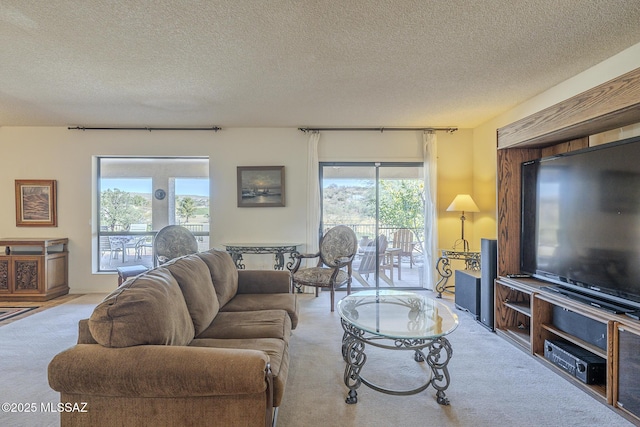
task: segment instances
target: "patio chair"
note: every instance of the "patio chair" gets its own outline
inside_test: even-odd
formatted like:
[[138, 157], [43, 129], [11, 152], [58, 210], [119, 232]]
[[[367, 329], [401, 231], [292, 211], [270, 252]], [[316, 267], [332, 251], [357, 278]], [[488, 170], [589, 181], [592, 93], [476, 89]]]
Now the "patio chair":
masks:
[[[388, 246], [388, 242], [385, 235], [381, 235], [377, 238], [378, 250], [378, 255], [376, 258], [376, 241], [369, 242], [362, 253], [362, 257], [356, 271], [353, 272], [353, 276], [364, 286], [367, 287], [371, 286], [368, 280], [371, 273], [375, 273], [377, 264], [378, 266], [381, 278], [390, 285], [394, 286], [391, 269], [393, 268], [393, 263], [389, 261], [386, 252]], [[386, 270], [390, 270], [391, 273], [389, 277], [385, 273]]]
[[[294, 254], [295, 262], [291, 272], [291, 278], [292, 292], [296, 287], [305, 286], [315, 287], [315, 293], [317, 298], [320, 288], [329, 288], [331, 293], [331, 312], [334, 312], [335, 300], [335, 289], [347, 284], [347, 294], [351, 293], [352, 267], [352, 262], [357, 252], [358, 244], [355, 232], [350, 227], [339, 225], [327, 231], [320, 241], [319, 252], [312, 254]], [[318, 266], [306, 268], [299, 268], [303, 259], [318, 258]]]
[[400, 249], [400, 258], [405, 257], [409, 257], [410, 267], [411, 269], [414, 264], [413, 253], [416, 244], [416, 240], [412, 231], [408, 229], [401, 229], [394, 232], [393, 237], [393, 247]]
[[159, 230], [154, 240], [153, 246], [154, 250], [154, 259], [157, 264], [162, 264], [172, 259], [198, 252], [198, 246], [196, 238], [187, 228], [176, 225], [170, 225]]
[[111, 260], [119, 258], [119, 252], [122, 256], [122, 262], [125, 263], [126, 247], [126, 237], [120, 236], [108, 236], [108, 240], [111, 252], [110, 264], [111, 266]]
[[[134, 249], [135, 257], [137, 259], [141, 259], [143, 252], [146, 254], [146, 248], [152, 248], [152, 244], [149, 238], [151, 236], [134, 236], [126, 245], [127, 250], [130, 249]], [[147, 224], [143, 223], [137, 224], [130, 224], [129, 228], [129, 232], [147, 232]]]
[[110, 236], [100, 236], [99, 241], [101, 257], [103, 257], [108, 251], [109, 255], [109, 266], [111, 266], [112, 260], [118, 257], [118, 252], [122, 251], [122, 245], [112, 245]]

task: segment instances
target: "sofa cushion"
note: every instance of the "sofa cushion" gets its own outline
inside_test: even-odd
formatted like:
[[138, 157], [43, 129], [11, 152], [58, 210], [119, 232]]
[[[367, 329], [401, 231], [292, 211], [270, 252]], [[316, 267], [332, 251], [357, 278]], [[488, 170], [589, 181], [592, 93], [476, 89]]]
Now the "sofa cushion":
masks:
[[193, 322], [195, 331], [195, 336], [199, 334], [211, 324], [219, 309], [219, 302], [211, 279], [211, 275], [209, 269], [203, 260], [199, 257], [195, 255], [187, 255], [170, 261], [161, 266], [168, 269], [176, 280], [182, 291], [185, 301]]
[[284, 392], [289, 370], [289, 361], [288, 346], [285, 341], [278, 339], [270, 338], [248, 339], [211, 339], [194, 339], [189, 346], [204, 347], [209, 347], [233, 349], [258, 350], [262, 351], [269, 356], [269, 362], [273, 378], [274, 392], [274, 407], [280, 406]]
[[230, 255], [223, 251], [213, 249], [196, 254], [206, 263], [210, 271], [211, 277], [219, 302], [221, 308], [236, 295], [238, 287], [238, 274], [237, 269]]
[[288, 293], [276, 293], [274, 294], [238, 294], [230, 301], [226, 304], [222, 310], [226, 312], [253, 311], [280, 309], [286, 310], [291, 319], [292, 329], [296, 328], [298, 321], [299, 308], [297, 302], [297, 295]]
[[106, 347], [125, 347], [148, 344], [163, 345], [186, 345], [191, 342], [195, 334], [193, 323], [179, 285], [168, 269], [161, 267], [128, 281], [110, 294], [95, 308], [89, 320], [90, 331], [96, 341]]
[[284, 340], [288, 342], [291, 332], [291, 323], [290, 318], [287, 312], [283, 310], [262, 310], [264, 311], [244, 312], [224, 312], [220, 311], [210, 326], [195, 338], [243, 339], [264, 338], [276, 338]]

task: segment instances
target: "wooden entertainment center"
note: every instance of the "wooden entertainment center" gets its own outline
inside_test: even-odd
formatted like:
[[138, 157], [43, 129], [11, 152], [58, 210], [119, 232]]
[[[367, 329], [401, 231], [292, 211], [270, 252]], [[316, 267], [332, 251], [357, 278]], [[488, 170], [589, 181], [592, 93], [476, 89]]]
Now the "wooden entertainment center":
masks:
[[[520, 271], [521, 181], [521, 162], [589, 147], [589, 136], [630, 125], [640, 123], [640, 68], [628, 73], [523, 119], [498, 129], [497, 175], [498, 245], [498, 277], [495, 283], [495, 329], [498, 334], [545, 363], [551, 368], [603, 402], [613, 407], [631, 421], [640, 425], [640, 385], [636, 380], [640, 375], [640, 322], [622, 314], [612, 314], [544, 289], [546, 283], [534, 279], [506, 277]], [[559, 340], [570, 343], [606, 360], [605, 384], [586, 384], [544, 359], [545, 340]], [[554, 327], [554, 316], [559, 310], [570, 314], [603, 331], [603, 346], [597, 346], [575, 335]]]

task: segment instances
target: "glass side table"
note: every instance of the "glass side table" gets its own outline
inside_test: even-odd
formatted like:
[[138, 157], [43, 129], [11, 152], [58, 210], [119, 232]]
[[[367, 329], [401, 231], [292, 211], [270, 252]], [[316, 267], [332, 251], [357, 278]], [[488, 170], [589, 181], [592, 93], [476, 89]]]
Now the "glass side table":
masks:
[[481, 252], [471, 251], [441, 250], [441, 254], [436, 263], [436, 269], [440, 278], [436, 284], [435, 289], [438, 293], [438, 298], [441, 298], [443, 292], [454, 292], [450, 290], [454, 286], [447, 286], [447, 283], [452, 274], [451, 264], [450, 260], [464, 260], [465, 264], [465, 269], [470, 270], [479, 271], [481, 265], [480, 260]]
[[[348, 404], [357, 404], [357, 389], [363, 384], [377, 391], [394, 395], [409, 395], [419, 393], [432, 385], [436, 391], [437, 403], [444, 405], [450, 404], [444, 393], [449, 385], [450, 378], [447, 366], [452, 355], [452, 348], [445, 336], [454, 331], [458, 325], [458, 317], [444, 304], [414, 292], [387, 290], [367, 290], [349, 295], [339, 301], [337, 308], [344, 332], [342, 342], [342, 356], [346, 363], [344, 374], [344, 381], [349, 390], [346, 400]], [[392, 390], [372, 383], [360, 374], [367, 360], [365, 350], [368, 345], [390, 350], [413, 350], [415, 362], [426, 362], [430, 369], [430, 375], [426, 383], [412, 390]]]

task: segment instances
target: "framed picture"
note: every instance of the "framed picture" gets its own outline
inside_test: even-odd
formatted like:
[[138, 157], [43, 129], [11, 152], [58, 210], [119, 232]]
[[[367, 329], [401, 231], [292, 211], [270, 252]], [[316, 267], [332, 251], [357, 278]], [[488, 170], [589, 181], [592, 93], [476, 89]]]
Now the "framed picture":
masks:
[[249, 167], [237, 167], [237, 199], [238, 207], [281, 207], [285, 206], [285, 177], [284, 166], [253, 166]]
[[57, 227], [57, 221], [56, 180], [15, 180], [15, 186], [16, 208], [16, 226], [36, 226]]

